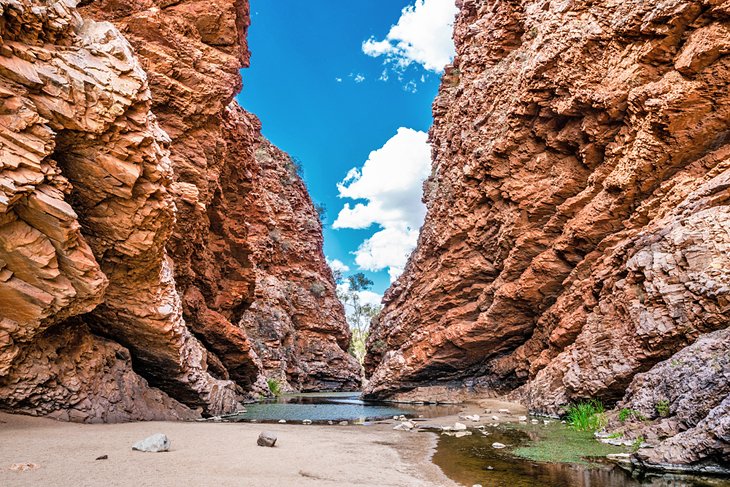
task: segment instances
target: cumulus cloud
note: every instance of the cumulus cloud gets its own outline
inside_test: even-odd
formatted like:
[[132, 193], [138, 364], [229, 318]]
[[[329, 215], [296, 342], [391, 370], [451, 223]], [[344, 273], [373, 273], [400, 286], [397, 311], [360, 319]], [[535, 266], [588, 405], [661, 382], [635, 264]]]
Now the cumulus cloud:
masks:
[[334, 259], [330, 260], [331, 259], [327, 258], [327, 262], [330, 267], [334, 272], [338, 272], [342, 273], [350, 271], [350, 267], [348, 266], [338, 259]]
[[374, 271], [387, 269], [392, 282], [401, 274], [409, 256], [416, 244], [419, 229], [423, 222], [426, 210], [421, 200], [423, 182], [430, 172], [430, 149], [426, 133], [407, 128], [401, 127], [393, 137], [381, 148], [372, 152], [362, 168], [352, 168], [338, 185], [339, 197], [367, 201], [354, 204], [345, 203], [333, 224], [333, 228], [367, 229], [376, 224], [380, 229], [364, 241], [354, 253], [356, 263], [360, 269]]
[[387, 63], [403, 69], [414, 63], [419, 64], [428, 70], [440, 73], [453, 58], [455, 51], [452, 39], [453, 24], [457, 10], [454, 0], [416, 0], [414, 5], [407, 6], [402, 10], [401, 15], [397, 23], [391, 27], [385, 39], [377, 40], [373, 37], [362, 43], [362, 50], [366, 55], [374, 57], [384, 56]]

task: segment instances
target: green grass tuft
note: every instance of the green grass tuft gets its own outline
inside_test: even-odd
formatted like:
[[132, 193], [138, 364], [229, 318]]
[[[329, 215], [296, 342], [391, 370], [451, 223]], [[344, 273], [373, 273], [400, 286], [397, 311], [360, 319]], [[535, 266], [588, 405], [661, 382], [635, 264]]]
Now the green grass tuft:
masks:
[[618, 418], [620, 422], [624, 422], [631, 419], [635, 419], [643, 422], [646, 418], [638, 411], [632, 409], [624, 408], [619, 411]]
[[573, 404], [568, 408], [567, 417], [569, 423], [573, 429], [580, 431], [597, 431], [603, 429], [606, 425], [607, 421], [603, 404], [597, 400], [590, 400]]
[[267, 385], [269, 389], [273, 396], [277, 397], [281, 395], [282, 393], [282, 388], [281, 384], [278, 379], [273, 378], [269, 378], [268, 380], [267, 378]]
[[660, 400], [656, 403], [655, 407], [657, 414], [661, 417], [668, 417], [670, 413], [670, 404], [668, 400]]

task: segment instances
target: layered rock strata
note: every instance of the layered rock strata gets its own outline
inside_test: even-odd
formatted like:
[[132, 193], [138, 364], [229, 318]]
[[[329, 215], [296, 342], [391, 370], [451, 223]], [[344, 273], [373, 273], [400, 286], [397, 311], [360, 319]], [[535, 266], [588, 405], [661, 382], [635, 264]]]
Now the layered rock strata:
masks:
[[[277, 368], [261, 362], [241, 320], [256, 298], [254, 294], [264, 260], [251, 260], [259, 243], [249, 241], [248, 220], [262, 220], [267, 207], [248, 214], [254, 191], [263, 184], [253, 150], [261, 141], [258, 125], [228, 106], [241, 84], [238, 69], [248, 62], [244, 36], [248, 18], [248, 3], [235, 1], [159, 3], [86, 2], [78, 13], [74, 0], [53, 1], [0, 1], [0, 102], [0, 408], [79, 421], [180, 418], [235, 411], [241, 395], [264, 392], [264, 373]], [[317, 383], [333, 389], [350, 383], [351, 376], [329, 368], [344, 360], [349, 336], [342, 312], [337, 310], [303, 320], [303, 334], [293, 333], [294, 341], [331, 354], [329, 364], [303, 346], [290, 351], [307, 373], [329, 379]], [[325, 281], [324, 310], [336, 307], [331, 273], [324, 268], [320, 228], [289, 237], [314, 240], [294, 243], [310, 250], [310, 277]], [[300, 205], [289, 208], [306, 214], [314, 211], [303, 185], [297, 176]], [[297, 302], [285, 310], [290, 317], [299, 312]], [[285, 283], [287, 269], [281, 268], [277, 277]]]
[[[431, 386], [489, 394], [511, 394], [537, 412], [559, 413], [569, 402], [596, 397], [610, 404], [621, 399], [637, 374], [649, 371], [707, 334], [727, 328], [730, 321], [730, 30], [730, 7], [721, 1], [589, 2], [462, 0], [455, 28], [456, 60], [446, 71], [434, 108], [434, 126], [430, 135], [434, 158], [432, 175], [424, 185], [428, 213], [416, 249], [400, 279], [386, 293], [384, 311], [372, 328], [366, 365], [370, 397], [427, 397]], [[709, 413], [725, 399], [718, 393], [699, 409], [709, 416], [681, 423], [678, 432], [701, 426], [727, 443], [727, 435]], [[722, 456], [722, 448], [708, 439], [702, 458]], [[698, 461], [686, 452], [666, 458]]]
[[[323, 254], [322, 223], [299, 175], [299, 163], [258, 135], [253, 144], [242, 144], [241, 150], [253, 149], [250, 170], [251, 191], [245, 194], [243, 201], [231, 207], [245, 209], [251, 261], [255, 264], [256, 284], [251, 306], [243, 312], [240, 323], [252, 341], [266, 376], [280, 380], [285, 388], [302, 391], [339, 390], [360, 390], [360, 365], [347, 351], [351, 339], [342, 304], [336, 297], [334, 280]], [[242, 141], [245, 133], [258, 134], [259, 121], [233, 104], [227, 113], [226, 133], [228, 141]], [[226, 219], [236, 218], [229, 214]]]
[[[263, 376], [282, 380], [290, 389], [356, 389], [359, 385], [359, 368], [346, 353], [350, 338], [342, 306], [336, 298], [333, 279], [323, 255], [321, 227], [309, 195], [290, 158], [260, 137], [260, 122], [230, 102], [241, 87], [240, 68], [247, 65], [249, 54], [242, 36], [249, 22], [248, 3], [223, 0], [212, 2], [180, 2], [169, 6], [129, 0], [125, 7], [103, 0], [82, 7], [83, 14], [113, 21], [132, 43], [149, 74], [154, 114], [171, 138], [170, 157], [175, 174], [172, 188], [179, 214], [168, 248], [175, 263], [175, 277], [182, 296], [186, 322], [209, 351], [208, 365], [216, 377], [229, 378], [254, 393], [264, 391]], [[319, 292], [313, 296], [310, 287]]]

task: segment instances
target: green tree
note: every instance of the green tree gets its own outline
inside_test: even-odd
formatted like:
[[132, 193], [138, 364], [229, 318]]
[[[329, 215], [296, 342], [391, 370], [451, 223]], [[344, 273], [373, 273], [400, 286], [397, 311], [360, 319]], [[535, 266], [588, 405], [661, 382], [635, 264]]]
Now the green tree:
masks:
[[[345, 307], [346, 316], [352, 335], [349, 353], [355, 357], [362, 365], [366, 351], [365, 345], [369, 334], [369, 328], [371, 320], [380, 313], [382, 307], [378, 305], [362, 304], [360, 297], [360, 291], [368, 290], [373, 286], [373, 281], [369, 279], [362, 273], [357, 273], [347, 277], [347, 281], [348, 285], [338, 289], [337, 295]], [[343, 280], [339, 275], [339, 283]]]

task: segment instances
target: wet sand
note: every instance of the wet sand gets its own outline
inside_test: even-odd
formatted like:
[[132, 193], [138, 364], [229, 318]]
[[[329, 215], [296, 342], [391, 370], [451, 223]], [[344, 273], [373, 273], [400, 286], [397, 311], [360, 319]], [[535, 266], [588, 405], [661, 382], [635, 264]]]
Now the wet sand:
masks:
[[[0, 413], [0, 486], [136, 486], [327, 486], [456, 486], [430, 461], [437, 437], [430, 433], [406, 433], [392, 430], [392, 424], [365, 426], [346, 426], [193, 422], [149, 422], [91, 425], [64, 423], [46, 419]], [[131, 450], [132, 443], [158, 432], [166, 433], [171, 442], [171, 451], [163, 453], [144, 453]], [[274, 431], [279, 438], [275, 448], [267, 448], [256, 446], [257, 435], [263, 430]], [[39, 469], [22, 472], [11, 471], [9, 467], [16, 463], [35, 463]], [[107, 460], [94, 460], [101, 455], [109, 455]]]

